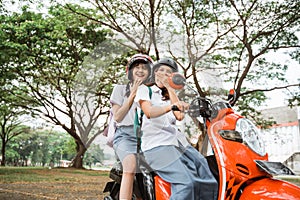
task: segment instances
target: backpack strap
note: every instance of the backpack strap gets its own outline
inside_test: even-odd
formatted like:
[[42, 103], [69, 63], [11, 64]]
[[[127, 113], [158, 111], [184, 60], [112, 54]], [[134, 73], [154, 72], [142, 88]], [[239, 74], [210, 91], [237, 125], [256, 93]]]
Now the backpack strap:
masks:
[[[140, 119], [139, 122], [141, 126], [142, 123], [142, 118], [144, 114], [144, 113], [141, 109], [140, 114]], [[152, 97], [152, 89], [148, 86], [147, 86], [149, 93], [150, 101]]]
[[[138, 154], [141, 150], [141, 139], [142, 133], [141, 129], [142, 121], [144, 113], [141, 109], [140, 111], [140, 115], [139, 117], [137, 109], [135, 113], [134, 124], [134, 129], [137, 139], [137, 152]], [[152, 91], [150, 87], [148, 85], [149, 94], [150, 100], [152, 97]]]
[[149, 94], [150, 100], [152, 97], [152, 90], [150, 86], [148, 86]]

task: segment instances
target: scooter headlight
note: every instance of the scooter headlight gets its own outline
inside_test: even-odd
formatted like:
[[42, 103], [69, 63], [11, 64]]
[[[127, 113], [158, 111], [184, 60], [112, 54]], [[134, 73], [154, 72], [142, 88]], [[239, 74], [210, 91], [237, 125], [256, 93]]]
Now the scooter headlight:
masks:
[[236, 131], [238, 131], [240, 133], [244, 143], [255, 152], [260, 155], [263, 156], [266, 154], [265, 147], [263, 142], [260, 136], [260, 133], [257, 128], [250, 120], [243, 118], [239, 119], [238, 118], [236, 125]]

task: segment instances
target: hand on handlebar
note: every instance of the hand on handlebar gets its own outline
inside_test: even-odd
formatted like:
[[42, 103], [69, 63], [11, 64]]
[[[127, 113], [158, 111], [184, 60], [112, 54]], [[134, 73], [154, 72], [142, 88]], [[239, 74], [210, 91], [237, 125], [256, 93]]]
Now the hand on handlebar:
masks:
[[177, 101], [179, 102], [174, 103], [171, 108], [172, 111], [179, 111], [183, 112], [189, 109], [189, 104], [182, 101]]

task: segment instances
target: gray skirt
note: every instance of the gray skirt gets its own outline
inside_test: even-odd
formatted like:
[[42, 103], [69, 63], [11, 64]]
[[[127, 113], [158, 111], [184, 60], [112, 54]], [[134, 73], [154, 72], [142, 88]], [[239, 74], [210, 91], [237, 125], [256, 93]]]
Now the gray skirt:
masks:
[[115, 134], [113, 143], [113, 147], [117, 155], [121, 162], [127, 155], [138, 153], [137, 152], [137, 140], [136, 136], [134, 132], [134, 127], [132, 126], [119, 126], [121, 127], [117, 127]]
[[167, 182], [171, 183], [172, 191], [171, 195], [170, 200], [177, 199], [192, 199], [199, 200], [206, 199], [213, 200], [217, 199], [218, 191], [218, 184], [216, 180], [210, 170], [207, 162], [205, 157], [198, 152], [195, 148], [190, 145], [186, 147], [182, 146], [179, 142], [178, 148], [172, 145], [166, 146], [160, 146], [149, 150], [144, 152], [145, 157], [147, 162], [156, 173]]

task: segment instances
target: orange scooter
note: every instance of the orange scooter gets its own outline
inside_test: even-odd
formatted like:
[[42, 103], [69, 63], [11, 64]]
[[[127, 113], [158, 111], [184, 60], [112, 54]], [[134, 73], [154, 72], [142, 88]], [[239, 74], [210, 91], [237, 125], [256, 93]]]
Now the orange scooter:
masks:
[[[197, 92], [187, 85], [185, 85], [195, 92], [196, 96], [190, 104], [189, 115], [196, 118], [202, 118], [205, 125], [204, 131], [206, 135], [203, 146], [202, 151], [208, 162], [209, 166], [219, 185], [218, 200], [296, 200], [300, 200], [300, 188], [294, 184], [281, 180], [275, 178], [274, 175], [296, 175], [287, 167], [279, 162], [272, 162], [268, 161], [268, 156], [265, 151], [263, 142], [260, 137], [260, 133], [252, 122], [235, 112], [232, 107], [235, 99], [235, 92], [231, 89], [228, 100], [212, 103], [209, 99], [201, 97]], [[137, 175], [135, 183], [135, 189], [134, 193], [142, 196], [144, 200], [169, 200], [171, 192], [171, 186], [154, 173], [141, 158], [139, 167], [140, 171]], [[122, 175], [120, 170], [113, 168], [110, 173], [110, 176], [114, 181], [108, 183], [103, 191], [111, 194], [103, 199], [111, 200], [118, 199], [118, 195], [120, 180]], [[170, 79], [170, 85], [177, 89], [182, 88], [185, 84], [185, 79], [179, 74], [174, 74]], [[136, 199], [134, 194], [133, 199]]]
[[[234, 90], [230, 90], [228, 101], [222, 101], [213, 103], [209, 100], [198, 95], [191, 103], [189, 113], [193, 117], [202, 117], [205, 124], [206, 137], [204, 141], [202, 152], [207, 159], [211, 170], [218, 181], [219, 187], [219, 191], [218, 200], [267, 200], [271, 199], [294, 200], [300, 200], [300, 188], [294, 184], [274, 178], [274, 175], [296, 175], [287, 167], [279, 162], [272, 162], [268, 161], [268, 155], [265, 151], [263, 142], [260, 137], [260, 134], [255, 125], [249, 120], [235, 112], [232, 107], [235, 99], [235, 94]], [[169, 199], [170, 191], [170, 185], [156, 176], [155, 181], [156, 200], [162, 200]], [[172, 84], [179, 85], [185, 84], [185, 79], [180, 75], [175, 74], [172, 78]], [[211, 155], [208, 154], [210, 149]], [[169, 191], [168, 195], [166, 191]]]

